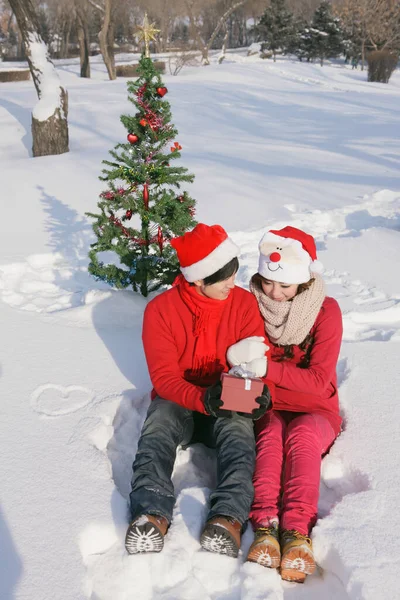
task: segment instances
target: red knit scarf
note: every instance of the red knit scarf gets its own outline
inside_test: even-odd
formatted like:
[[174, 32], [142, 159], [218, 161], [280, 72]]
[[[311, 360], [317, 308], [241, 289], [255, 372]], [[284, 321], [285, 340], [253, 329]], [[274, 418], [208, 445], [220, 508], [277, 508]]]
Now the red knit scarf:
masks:
[[195, 338], [194, 352], [191, 373], [185, 373], [185, 378], [197, 383], [199, 385], [208, 385], [215, 382], [217, 376], [223, 371], [224, 367], [217, 358], [217, 338], [218, 328], [221, 318], [223, 312], [231, 301], [232, 295], [231, 293], [226, 300], [217, 300], [206, 297], [199, 294], [194, 286], [190, 286], [183, 276], [179, 276], [174, 285], [177, 285], [181, 297], [183, 301], [193, 315], [193, 334]]

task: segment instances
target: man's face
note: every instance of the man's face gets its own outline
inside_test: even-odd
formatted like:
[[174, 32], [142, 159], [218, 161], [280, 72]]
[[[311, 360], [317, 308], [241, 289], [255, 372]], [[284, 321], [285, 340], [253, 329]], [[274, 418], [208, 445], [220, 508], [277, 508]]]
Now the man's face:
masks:
[[208, 285], [204, 285], [203, 280], [198, 280], [194, 282], [197, 292], [201, 295], [207, 297], [211, 299], [219, 300], [223, 300], [227, 299], [232, 289], [234, 288], [235, 284], [236, 273], [227, 279], [213, 284]]

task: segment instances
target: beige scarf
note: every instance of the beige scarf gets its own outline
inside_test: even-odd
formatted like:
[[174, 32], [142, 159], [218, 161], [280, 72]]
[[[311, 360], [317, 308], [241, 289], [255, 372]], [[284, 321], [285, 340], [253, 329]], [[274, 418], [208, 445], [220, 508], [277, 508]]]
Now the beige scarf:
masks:
[[260, 312], [264, 319], [266, 332], [270, 340], [274, 343], [282, 346], [287, 345], [299, 345], [306, 337], [309, 333], [316, 319], [325, 298], [325, 287], [322, 277], [313, 273], [314, 280], [311, 286], [307, 289], [294, 297], [291, 301], [279, 302], [272, 300], [251, 280], [250, 285], [250, 289], [256, 298], [258, 303]]

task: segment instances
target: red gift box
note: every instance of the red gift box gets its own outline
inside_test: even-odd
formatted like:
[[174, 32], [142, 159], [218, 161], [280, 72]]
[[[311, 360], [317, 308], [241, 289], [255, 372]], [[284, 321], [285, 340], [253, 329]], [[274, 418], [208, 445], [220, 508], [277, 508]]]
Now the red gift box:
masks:
[[256, 402], [256, 398], [262, 395], [264, 384], [262, 380], [258, 378], [245, 378], [226, 373], [221, 374], [222, 390], [221, 399], [224, 403], [221, 409], [231, 410], [240, 412], [251, 413], [254, 408], [258, 408], [261, 406]]

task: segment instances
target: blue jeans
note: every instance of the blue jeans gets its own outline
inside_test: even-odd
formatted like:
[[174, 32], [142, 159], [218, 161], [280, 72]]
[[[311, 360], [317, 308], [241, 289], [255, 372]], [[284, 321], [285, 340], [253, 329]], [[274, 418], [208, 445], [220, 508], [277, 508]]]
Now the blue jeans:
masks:
[[[175, 403], [156, 397], [151, 403], [143, 426], [136, 456], [133, 465], [132, 491], [130, 497], [132, 519], [142, 514], [154, 514], [166, 517], [171, 522], [175, 499], [174, 490], [171, 478], [175, 460], [177, 445], [188, 445], [193, 438], [195, 417], [200, 415]], [[255, 440], [252, 420], [233, 413], [232, 418], [221, 418], [207, 417], [202, 419], [211, 435], [212, 445], [216, 447], [217, 463], [217, 486], [210, 496], [210, 506], [208, 519], [218, 515], [232, 516], [242, 524], [247, 521], [254, 494], [252, 480], [255, 461]]]

